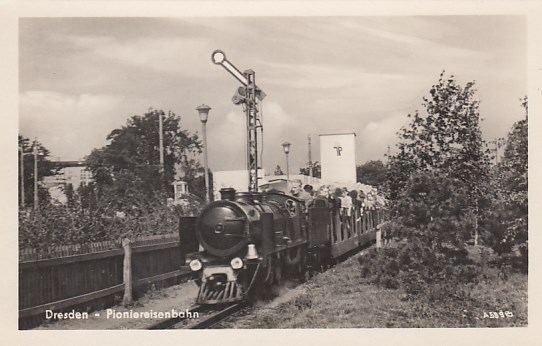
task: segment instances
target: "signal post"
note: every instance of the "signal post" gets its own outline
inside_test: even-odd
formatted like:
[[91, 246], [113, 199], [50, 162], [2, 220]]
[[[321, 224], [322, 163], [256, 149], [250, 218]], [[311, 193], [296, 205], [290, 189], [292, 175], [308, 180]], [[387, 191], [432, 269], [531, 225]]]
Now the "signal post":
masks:
[[262, 127], [258, 106], [258, 102], [261, 102], [267, 95], [256, 86], [255, 77], [255, 72], [249, 69], [242, 73], [232, 64], [227, 60], [224, 52], [220, 50], [215, 50], [212, 55], [212, 60], [215, 64], [220, 65], [224, 68], [238, 80], [243, 85], [237, 89], [236, 93], [232, 98], [232, 102], [237, 105], [243, 105], [246, 116], [247, 142], [247, 167], [249, 179], [248, 192], [258, 192], [258, 156], [257, 129]]

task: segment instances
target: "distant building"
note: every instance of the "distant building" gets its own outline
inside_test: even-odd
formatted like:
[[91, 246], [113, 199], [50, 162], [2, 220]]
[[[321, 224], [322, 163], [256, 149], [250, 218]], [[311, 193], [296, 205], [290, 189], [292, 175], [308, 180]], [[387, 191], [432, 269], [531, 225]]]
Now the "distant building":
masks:
[[346, 183], [356, 183], [356, 160], [355, 145], [356, 133], [344, 133], [342, 134], [321, 134], [320, 138], [321, 176], [322, 180]]
[[93, 182], [93, 178], [92, 173], [88, 170], [84, 162], [78, 161], [59, 161], [53, 163], [58, 172], [56, 175], [44, 177], [42, 183], [48, 189], [52, 199], [57, 202], [63, 204], [67, 201], [64, 191], [66, 186], [70, 183], [75, 190], [82, 184], [88, 184]]
[[89, 171], [84, 163], [80, 161], [60, 161], [53, 164], [59, 169], [57, 174], [53, 176], [46, 176], [43, 180], [43, 184], [50, 187], [60, 184], [65, 184], [63, 185], [71, 184], [76, 190], [80, 185], [81, 183], [88, 184], [94, 181], [93, 180], [92, 173]]
[[174, 192], [174, 201], [176, 201], [180, 200], [185, 196], [189, 194], [187, 182], [183, 181], [178, 180], [178, 181], [173, 182]]

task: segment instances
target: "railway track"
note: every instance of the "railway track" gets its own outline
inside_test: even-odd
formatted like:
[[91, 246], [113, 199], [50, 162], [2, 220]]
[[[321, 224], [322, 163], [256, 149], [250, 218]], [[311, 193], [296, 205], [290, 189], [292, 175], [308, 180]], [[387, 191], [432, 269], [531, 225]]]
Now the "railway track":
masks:
[[188, 329], [209, 329], [213, 327], [219, 323], [225, 320], [234, 314], [244, 309], [248, 304], [243, 302], [239, 302], [241, 303], [236, 303], [225, 308], [219, 311], [213, 313], [207, 316], [203, 319], [198, 320], [198, 322], [189, 326]]
[[234, 314], [243, 309], [247, 306], [247, 303], [239, 302], [228, 306], [220, 310], [216, 311], [209, 310], [208, 306], [196, 305], [187, 310], [191, 313], [206, 314], [206, 316], [200, 318], [194, 323], [190, 323], [180, 326], [188, 319], [179, 317], [164, 320], [154, 324], [147, 328], [149, 330], [181, 329], [211, 329], [212, 327], [225, 320]]

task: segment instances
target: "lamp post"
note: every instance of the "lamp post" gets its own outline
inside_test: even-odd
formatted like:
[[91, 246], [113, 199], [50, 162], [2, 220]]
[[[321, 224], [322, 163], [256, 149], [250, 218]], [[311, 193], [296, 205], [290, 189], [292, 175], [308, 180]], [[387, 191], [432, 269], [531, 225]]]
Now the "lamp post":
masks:
[[163, 131], [163, 115], [161, 111], [159, 113], [159, 158], [160, 162], [159, 169], [159, 173], [161, 181], [161, 188], [163, 189], [165, 186], [165, 177], [164, 162]]
[[19, 146], [20, 156], [20, 176], [21, 200], [21, 206], [24, 210], [25, 206], [25, 196], [24, 177], [24, 151], [23, 146]]
[[200, 120], [202, 124], [202, 128], [204, 148], [204, 157], [205, 179], [205, 201], [209, 204], [209, 188], [208, 165], [207, 151], [206, 130], [206, 125], [208, 118], [208, 114], [210, 109], [212, 108], [208, 106], [203, 104], [196, 108], [199, 113]]
[[282, 144], [284, 152], [286, 156], [286, 162], [287, 176], [288, 181], [289, 179], [289, 164], [288, 155], [290, 151], [290, 147], [291, 143], [287, 142], [283, 142]]
[[33, 149], [34, 161], [34, 209], [37, 213], [38, 209], [38, 154], [37, 141], [34, 141]]

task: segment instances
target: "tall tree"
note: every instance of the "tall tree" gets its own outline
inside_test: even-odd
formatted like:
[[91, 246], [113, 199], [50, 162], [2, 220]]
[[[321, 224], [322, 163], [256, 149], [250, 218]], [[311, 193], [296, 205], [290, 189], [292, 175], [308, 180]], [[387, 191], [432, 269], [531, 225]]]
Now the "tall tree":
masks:
[[486, 219], [486, 227], [490, 235], [487, 240], [494, 250], [500, 253], [506, 253], [512, 251], [514, 246], [518, 246], [523, 259], [523, 267], [527, 270], [528, 220], [528, 109], [527, 96], [521, 100], [525, 113], [525, 118], [514, 124], [506, 139], [506, 144], [503, 158], [496, 168], [495, 187], [494, 199]]
[[[448, 209], [453, 202], [452, 209], [459, 211], [453, 215], [457, 223], [465, 220], [476, 244], [480, 233], [478, 223], [484, 213], [484, 209], [489, 206], [488, 195], [490, 188], [490, 151], [483, 139], [480, 127], [479, 101], [475, 98], [476, 90], [473, 82], [469, 82], [463, 87], [451, 76], [445, 79], [443, 70], [437, 84], [430, 89], [430, 96], [422, 98], [426, 114], [422, 115], [417, 111], [412, 115], [407, 116], [412, 119], [409, 125], [400, 129], [399, 136], [398, 153], [390, 157], [388, 164], [388, 173], [389, 181], [387, 186], [393, 210], [397, 216], [401, 212], [400, 207], [406, 196], [403, 192], [413, 175], [424, 174], [430, 177], [439, 177], [453, 181], [454, 193], [460, 196], [467, 196], [466, 207], [458, 203], [463, 199], [437, 198], [432, 201], [438, 204], [426, 206], [433, 210]], [[439, 221], [431, 226], [439, 228], [439, 233], [445, 232], [446, 222]], [[421, 226], [424, 233], [430, 234], [432, 229]], [[451, 235], [459, 238], [460, 233]]]
[[386, 177], [387, 169], [381, 160], [372, 160], [356, 167], [356, 177], [357, 181], [364, 184], [371, 185], [377, 187], [383, 185], [386, 181]]
[[[98, 187], [113, 184], [121, 172], [124, 178], [128, 175], [132, 176], [132, 184], [136, 185], [144, 191], [151, 193], [165, 188], [169, 189], [174, 179], [176, 164], [182, 165], [193, 164], [198, 165], [195, 160], [186, 160], [186, 156], [193, 156], [201, 152], [201, 143], [196, 135], [191, 134], [185, 130], [181, 130], [180, 123], [180, 117], [171, 112], [165, 113], [161, 110], [150, 110], [142, 116], [136, 115], [129, 118], [126, 125], [112, 131], [107, 137], [110, 142], [107, 146], [92, 151], [86, 161], [95, 178]], [[163, 119], [163, 140], [164, 174], [163, 181], [160, 174], [159, 129], [159, 119], [161, 115]]]
[[[418, 111], [408, 117], [412, 119], [409, 125], [402, 128], [398, 133], [400, 141], [398, 145], [399, 153], [390, 157], [388, 169], [390, 195], [392, 199], [398, 197], [398, 193], [405, 185], [411, 174], [416, 171], [430, 172], [462, 181], [471, 199], [472, 207], [476, 209], [479, 204], [479, 200], [484, 194], [484, 187], [489, 175], [490, 163], [489, 149], [483, 140], [480, 127], [479, 101], [475, 97], [474, 81], [467, 83], [465, 87], [460, 86], [452, 75], [446, 79], [443, 70], [437, 84], [432, 86], [429, 97], [424, 97], [422, 104], [426, 110], [427, 115], [420, 115]], [[391, 175], [398, 172], [398, 176]]]

